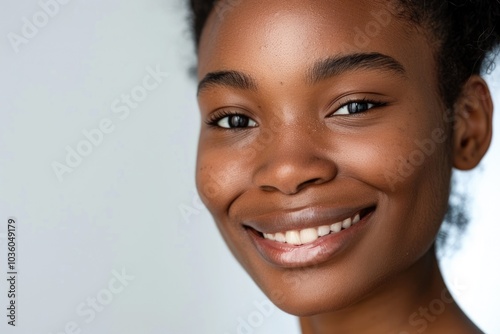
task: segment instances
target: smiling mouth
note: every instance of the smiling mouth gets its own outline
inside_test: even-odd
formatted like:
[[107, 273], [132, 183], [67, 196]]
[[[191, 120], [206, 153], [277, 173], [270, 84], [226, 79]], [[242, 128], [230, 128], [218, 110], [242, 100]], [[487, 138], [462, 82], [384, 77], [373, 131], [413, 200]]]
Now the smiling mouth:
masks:
[[275, 233], [267, 233], [257, 232], [260, 236], [266, 239], [280, 243], [284, 243], [297, 246], [308, 244], [313, 242], [322, 237], [332, 234], [336, 234], [353, 226], [376, 209], [374, 207], [370, 207], [357, 212], [350, 217], [329, 225], [324, 225], [297, 230], [291, 230]]

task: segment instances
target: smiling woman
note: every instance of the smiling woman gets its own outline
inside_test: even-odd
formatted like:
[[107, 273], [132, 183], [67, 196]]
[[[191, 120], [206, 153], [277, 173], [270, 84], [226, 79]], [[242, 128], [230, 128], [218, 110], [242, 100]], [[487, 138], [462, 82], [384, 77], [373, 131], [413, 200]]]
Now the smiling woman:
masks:
[[[268, 297], [284, 311], [299, 316], [303, 333], [411, 333], [417, 329], [408, 316], [432, 300], [446, 300], [440, 316], [426, 327], [427, 333], [481, 333], [448, 295], [435, 255], [435, 240], [448, 208], [452, 169], [468, 170], [476, 167], [488, 149], [492, 135], [492, 103], [488, 87], [479, 74], [483, 65], [489, 66], [488, 54], [500, 41], [500, 3], [488, 1], [426, 1], [425, 6], [413, 1], [240, 1], [192, 1], [193, 24], [198, 52], [198, 100], [203, 122], [199, 140], [196, 181], [200, 197], [209, 210], [232, 253]], [[480, 20], [469, 13], [481, 13]]]

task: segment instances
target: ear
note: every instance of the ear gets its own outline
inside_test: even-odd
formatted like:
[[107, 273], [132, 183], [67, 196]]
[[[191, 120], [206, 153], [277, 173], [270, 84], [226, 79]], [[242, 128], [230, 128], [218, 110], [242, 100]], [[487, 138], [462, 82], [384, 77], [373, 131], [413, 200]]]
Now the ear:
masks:
[[478, 75], [473, 75], [468, 80], [463, 87], [462, 92], [455, 105], [455, 118], [453, 141], [453, 159], [454, 167], [461, 170], [469, 170], [477, 166], [489, 148], [492, 136], [492, 124], [493, 104], [488, 86], [484, 80]]

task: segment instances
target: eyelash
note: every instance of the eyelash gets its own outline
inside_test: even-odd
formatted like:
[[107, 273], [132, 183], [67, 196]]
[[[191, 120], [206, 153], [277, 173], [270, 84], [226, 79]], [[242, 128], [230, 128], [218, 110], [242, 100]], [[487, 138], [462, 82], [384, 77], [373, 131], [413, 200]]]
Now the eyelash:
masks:
[[[344, 116], [351, 116], [361, 114], [371, 110], [375, 108], [382, 107], [387, 105], [387, 103], [366, 98], [361, 99], [355, 99], [349, 100], [343, 103], [332, 113], [327, 117]], [[211, 117], [204, 123], [210, 126], [219, 129], [236, 130], [240, 130], [245, 129], [250, 127], [239, 127], [229, 128], [221, 127], [218, 123], [223, 119], [227, 117], [234, 116], [239, 116], [247, 118], [255, 122], [249, 117], [241, 113], [231, 111], [227, 110], [221, 110], [209, 116]], [[369, 109], [350, 114], [344, 114], [336, 115], [334, 114], [343, 108], [355, 103], [360, 104], [365, 104], [372, 105]]]
[[[380, 107], [386, 106], [387, 104], [386, 102], [382, 102], [382, 101], [365, 98], [361, 99], [352, 99], [345, 102], [336, 108], [334, 112], [330, 113], [328, 117], [343, 116], [357, 116], [373, 109]], [[335, 115], [338, 111], [345, 107], [349, 106], [351, 104], [355, 104], [353, 103], [361, 104], [365, 104], [372, 105], [371, 107], [366, 110], [354, 113]]]
[[241, 113], [231, 111], [227, 110], [220, 110], [211, 115], [207, 121], [205, 123], [211, 127], [213, 127], [217, 129], [232, 130], [240, 130], [248, 128], [250, 128], [253, 126], [247, 127], [242, 127], [226, 128], [219, 126], [219, 122], [223, 119], [230, 116], [238, 116], [246, 118], [253, 121], [254, 122], [251, 118]]

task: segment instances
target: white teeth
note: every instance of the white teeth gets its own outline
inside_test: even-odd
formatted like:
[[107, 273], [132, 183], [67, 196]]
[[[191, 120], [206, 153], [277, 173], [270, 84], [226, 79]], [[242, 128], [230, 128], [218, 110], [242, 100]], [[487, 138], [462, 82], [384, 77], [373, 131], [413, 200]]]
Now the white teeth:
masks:
[[342, 227], [342, 222], [337, 222], [339, 223], [335, 223], [330, 226], [330, 228], [333, 233], [337, 233], [340, 232], [340, 231]]
[[298, 231], [287, 231], [285, 236], [286, 238], [286, 243], [292, 244], [295, 245], [300, 245], [301, 243], [300, 236]]
[[282, 242], [282, 243], [286, 242], [286, 238], [284, 233], [276, 233], [275, 236], [275, 241]]
[[318, 227], [318, 232], [317, 232], [319, 237], [327, 235], [330, 233], [330, 226], [326, 225]]
[[317, 239], [318, 239], [318, 235], [317, 230], [316, 228], [309, 228], [300, 231], [300, 242], [303, 244], [311, 242]]
[[350, 227], [352, 222], [351, 218], [349, 218], [345, 219], [342, 223], [342, 228], [344, 228], [345, 229]]
[[273, 241], [275, 240], [275, 235], [273, 234], [268, 234], [264, 233], [264, 237], [270, 240], [274, 240]]
[[315, 228], [309, 228], [298, 231], [296, 230], [275, 233], [263, 233], [264, 238], [274, 241], [282, 243], [286, 243], [294, 245], [299, 245], [309, 243], [314, 241], [320, 237], [326, 236], [331, 233], [339, 233], [342, 229], [346, 229], [359, 222], [360, 220], [360, 215], [358, 212], [354, 217], [348, 218], [344, 220], [330, 225], [331, 226], [326, 225]]

